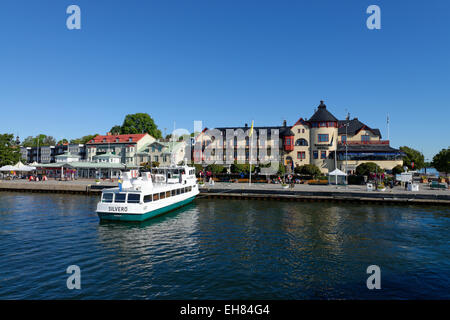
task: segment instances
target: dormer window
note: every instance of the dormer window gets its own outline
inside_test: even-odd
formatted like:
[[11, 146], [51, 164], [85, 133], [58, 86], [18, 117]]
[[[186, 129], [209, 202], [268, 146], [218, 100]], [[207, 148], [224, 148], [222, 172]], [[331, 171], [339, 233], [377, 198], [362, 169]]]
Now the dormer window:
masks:
[[103, 140], [104, 144], [106, 142], [106, 138], [104, 138]]
[[132, 142], [133, 140], [133, 138], [131, 136], [129, 139], [129, 142]]
[[118, 138], [116, 138], [116, 142], [119, 142], [121, 140]]

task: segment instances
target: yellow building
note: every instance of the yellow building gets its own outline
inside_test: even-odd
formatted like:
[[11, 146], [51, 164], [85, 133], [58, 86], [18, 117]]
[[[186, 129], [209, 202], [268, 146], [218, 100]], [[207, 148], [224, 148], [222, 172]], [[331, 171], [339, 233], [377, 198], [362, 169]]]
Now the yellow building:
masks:
[[301, 118], [290, 128], [294, 135], [294, 149], [286, 154], [286, 165], [292, 165], [289, 163], [293, 160], [294, 166], [300, 166], [306, 164], [312, 164], [317, 166], [324, 174], [333, 171], [336, 167], [343, 171], [352, 173], [359, 164], [367, 162], [374, 162], [384, 169], [389, 170], [398, 165], [402, 165], [402, 152], [396, 149], [392, 148], [387, 140], [381, 140], [381, 135], [380, 130], [371, 128], [356, 118], [352, 119], [339, 120], [327, 110], [326, 104], [322, 101], [313, 115], [308, 121]]

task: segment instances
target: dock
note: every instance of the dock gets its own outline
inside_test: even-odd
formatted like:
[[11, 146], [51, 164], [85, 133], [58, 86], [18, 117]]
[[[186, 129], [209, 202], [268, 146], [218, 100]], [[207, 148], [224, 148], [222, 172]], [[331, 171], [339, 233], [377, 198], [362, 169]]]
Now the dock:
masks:
[[[420, 185], [420, 190], [416, 192], [407, 191], [400, 187], [383, 191], [366, 191], [365, 186], [341, 186], [325, 185], [321, 186], [313, 185], [295, 185], [293, 189], [284, 189], [280, 184], [273, 184], [257, 183], [250, 185], [243, 183], [216, 183], [212, 186], [208, 184], [200, 187], [200, 194], [198, 198], [208, 198], [253, 200], [269, 200], [311, 202], [329, 202], [348, 203], [353, 202], [387, 204], [415, 204], [450, 205], [450, 190], [432, 190], [426, 185]], [[31, 182], [23, 180], [14, 180], [12, 181], [0, 181], [0, 191], [19, 192], [60, 193], [95, 195], [100, 195], [103, 189], [117, 186], [117, 182], [102, 181], [98, 185], [95, 181], [89, 180], [61, 181], [53, 180], [37, 182]]]

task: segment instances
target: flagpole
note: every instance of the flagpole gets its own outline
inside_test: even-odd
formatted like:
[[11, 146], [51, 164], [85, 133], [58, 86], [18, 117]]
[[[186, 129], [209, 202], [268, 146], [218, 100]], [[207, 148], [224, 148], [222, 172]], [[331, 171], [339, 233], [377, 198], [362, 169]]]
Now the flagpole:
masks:
[[252, 150], [252, 144], [253, 126], [253, 121], [252, 119], [252, 123], [249, 136], [249, 145], [250, 143], [249, 149], [250, 153], [249, 158], [249, 187], [251, 184], [251, 176], [252, 172], [251, 168]]

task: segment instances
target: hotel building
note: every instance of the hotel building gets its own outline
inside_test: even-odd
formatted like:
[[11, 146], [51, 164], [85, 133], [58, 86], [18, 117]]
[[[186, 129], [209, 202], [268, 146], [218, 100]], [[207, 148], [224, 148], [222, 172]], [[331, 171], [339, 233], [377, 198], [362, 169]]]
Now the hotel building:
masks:
[[[260, 159], [261, 155], [265, 153], [264, 159], [279, 161], [284, 164], [289, 171], [295, 167], [307, 164], [314, 164], [325, 174], [337, 168], [352, 174], [360, 163], [375, 162], [383, 169], [390, 170], [397, 165], [402, 165], [402, 152], [391, 147], [388, 140], [383, 140], [379, 129], [372, 128], [358, 120], [358, 118], [341, 120], [337, 119], [327, 108], [322, 100], [317, 109], [309, 119], [300, 118], [291, 126], [287, 126], [285, 120], [282, 126], [262, 127], [254, 127], [254, 135], [249, 139], [250, 128], [246, 125], [241, 127], [216, 128], [221, 139], [217, 139], [216, 135], [212, 136], [206, 127], [196, 138], [197, 147], [193, 149], [193, 156], [194, 162], [199, 163], [203, 160], [214, 160], [220, 163], [220, 159], [226, 160], [226, 140], [227, 130], [244, 133], [237, 135], [231, 145], [233, 157], [231, 160], [248, 162], [250, 158], [250, 149], [252, 149], [251, 159]], [[271, 137], [271, 130], [278, 130], [279, 134], [276, 140]], [[262, 129], [267, 132], [267, 141], [263, 142], [261, 138]], [[278, 158], [273, 157], [273, 148], [277, 148]], [[207, 146], [211, 151], [208, 155], [206, 151]]]

